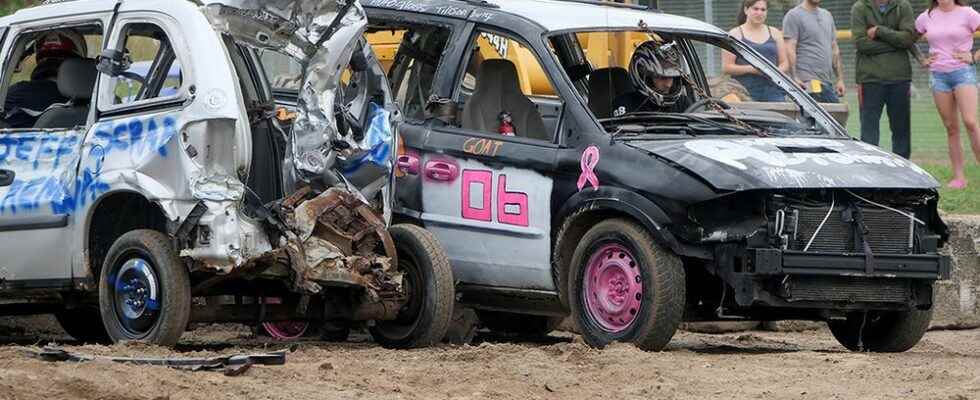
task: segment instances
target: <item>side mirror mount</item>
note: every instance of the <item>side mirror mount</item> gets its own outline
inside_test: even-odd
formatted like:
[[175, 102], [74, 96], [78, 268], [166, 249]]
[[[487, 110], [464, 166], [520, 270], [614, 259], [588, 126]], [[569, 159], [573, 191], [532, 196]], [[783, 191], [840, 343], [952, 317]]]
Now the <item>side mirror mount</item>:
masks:
[[129, 70], [132, 63], [129, 53], [114, 49], [105, 49], [98, 58], [97, 70], [102, 73], [112, 77], [120, 76]]

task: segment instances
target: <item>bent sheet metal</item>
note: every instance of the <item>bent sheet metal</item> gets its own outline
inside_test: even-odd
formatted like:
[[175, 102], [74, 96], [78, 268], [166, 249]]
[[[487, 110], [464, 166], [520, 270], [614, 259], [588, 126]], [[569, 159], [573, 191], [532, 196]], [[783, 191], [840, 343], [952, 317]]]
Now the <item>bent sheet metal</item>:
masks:
[[368, 23], [365, 13], [357, 1], [293, 1], [224, 0], [208, 2], [205, 13], [218, 31], [260, 51], [274, 51], [292, 58], [301, 68], [299, 99], [289, 135], [289, 147], [284, 166], [287, 176], [287, 190], [294, 191], [288, 198], [273, 204], [270, 224], [281, 234], [276, 252], [287, 253], [295, 276], [293, 290], [318, 294], [324, 285], [354, 285], [366, 288], [374, 300], [395, 295], [400, 291], [400, 279], [392, 273], [394, 247], [386, 229], [390, 211], [396, 112], [384, 73], [362, 36]]

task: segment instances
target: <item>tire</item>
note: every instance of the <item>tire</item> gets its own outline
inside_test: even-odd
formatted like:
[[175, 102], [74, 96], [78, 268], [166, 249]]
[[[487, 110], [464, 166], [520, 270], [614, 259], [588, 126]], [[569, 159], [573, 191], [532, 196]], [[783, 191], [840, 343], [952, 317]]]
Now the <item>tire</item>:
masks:
[[573, 254], [570, 265], [569, 300], [572, 316], [585, 342], [590, 346], [601, 348], [613, 342], [629, 342], [646, 351], [660, 351], [668, 344], [682, 321], [686, 298], [685, 272], [679, 258], [656, 244], [651, 235], [641, 226], [633, 221], [616, 218], [598, 223], [584, 234]]
[[914, 347], [921, 339], [929, 327], [932, 317], [932, 310], [921, 311], [915, 310], [906, 312], [890, 311], [882, 311], [856, 312], [848, 314], [846, 320], [838, 321], [832, 320], [827, 322], [832, 333], [841, 345], [852, 351], [861, 351], [891, 353], [904, 352]]
[[72, 309], [67, 309], [54, 314], [55, 318], [66, 333], [79, 341], [86, 343], [96, 343], [103, 344], [111, 342], [108, 334], [102, 322], [99, 308], [96, 306], [83, 306]]
[[351, 330], [350, 322], [345, 321], [340, 321], [336, 322], [326, 322], [319, 328], [319, 339], [326, 342], [346, 342], [350, 336]]
[[100, 274], [99, 301], [102, 320], [112, 342], [135, 341], [165, 346], [175, 345], [187, 327], [191, 308], [191, 291], [188, 271], [180, 260], [169, 239], [165, 234], [151, 230], [135, 230], [122, 235], [110, 248]]
[[430, 346], [439, 343], [445, 336], [453, 315], [455, 287], [452, 272], [447, 255], [435, 237], [429, 232], [419, 227], [411, 225], [394, 225], [389, 230], [395, 244], [398, 257], [398, 269], [404, 273], [403, 281], [408, 297], [408, 302], [399, 312], [398, 317], [391, 321], [378, 321], [368, 330], [376, 342], [387, 348], [412, 348]]
[[519, 335], [519, 336], [540, 337], [546, 336], [557, 328], [558, 325], [561, 321], [561, 317], [533, 315], [491, 311], [478, 311], [481, 324], [492, 332]]

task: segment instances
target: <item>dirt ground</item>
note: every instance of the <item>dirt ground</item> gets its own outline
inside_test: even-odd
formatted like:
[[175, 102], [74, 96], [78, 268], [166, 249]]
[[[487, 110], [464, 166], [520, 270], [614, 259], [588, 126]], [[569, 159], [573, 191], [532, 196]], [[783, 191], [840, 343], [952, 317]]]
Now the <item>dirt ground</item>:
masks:
[[[50, 342], [66, 343], [68, 338], [58, 333], [31, 333], [0, 327], [0, 399], [359, 399], [834, 399], [980, 399], [980, 330], [931, 331], [914, 350], [903, 354], [860, 354], [844, 351], [825, 330], [785, 333], [755, 331], [724, 334], [679, 333], [665, 352], [645, 353], [629, 345], [615, 345], [601, 351], [588, 348], [574, 335], [562, 333], [534, 342], [484, 334], [478, 337], [476, 344], [403, 351], [384, 350], [369, 341], [367, 336], [355, 334], [350, 343], [336, 344], [305, 341], [297, 344], [283, 366], [255, 366], [239, 376], [229, 377], [220, 372], [189, 372], [154, 366], [134, 366], [101, 361], [82, 363], [49, 363], [29, 357], [24, 353]], [[94, 355], [195, 357], [261, 352], [289, 348], [286, 344], [257, 339], [245, 327], [211, 326], [188, 333], [177, 350], [130, 344], [112, 346], [64, 345], [70, 351]]]

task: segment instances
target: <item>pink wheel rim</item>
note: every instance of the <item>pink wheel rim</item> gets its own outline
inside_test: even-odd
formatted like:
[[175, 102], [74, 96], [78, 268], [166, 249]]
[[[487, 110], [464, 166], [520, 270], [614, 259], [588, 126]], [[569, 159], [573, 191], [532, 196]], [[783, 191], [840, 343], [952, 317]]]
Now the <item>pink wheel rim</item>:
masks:
[[631, 326], [640, 310], [642, 295], [642, 279], [639, 266], [628, 249], [618, 244], [608, 244], [599, 248], [589, 260], [586, 268], [583, 289], [588, 314], [603, 330], [614, 333], [622, 332]]
[[300, 339], [308, 328], [308, 322], [302, 321], [284, 321], [282, 322], [267, 322], [262, 324], [267, 333], [274, 339], [283, 341]]
[[[307, 321], [282, 321], [280, 322], [265, 322], [262, 325], [266, 332], [274, 339], [282, 341], [295, 340], [301, 338], [305, 333], [309, 325]], [[283, 299], [275, 297], [267, 297], [260, 300], [265, 304], [281, 304]]]

